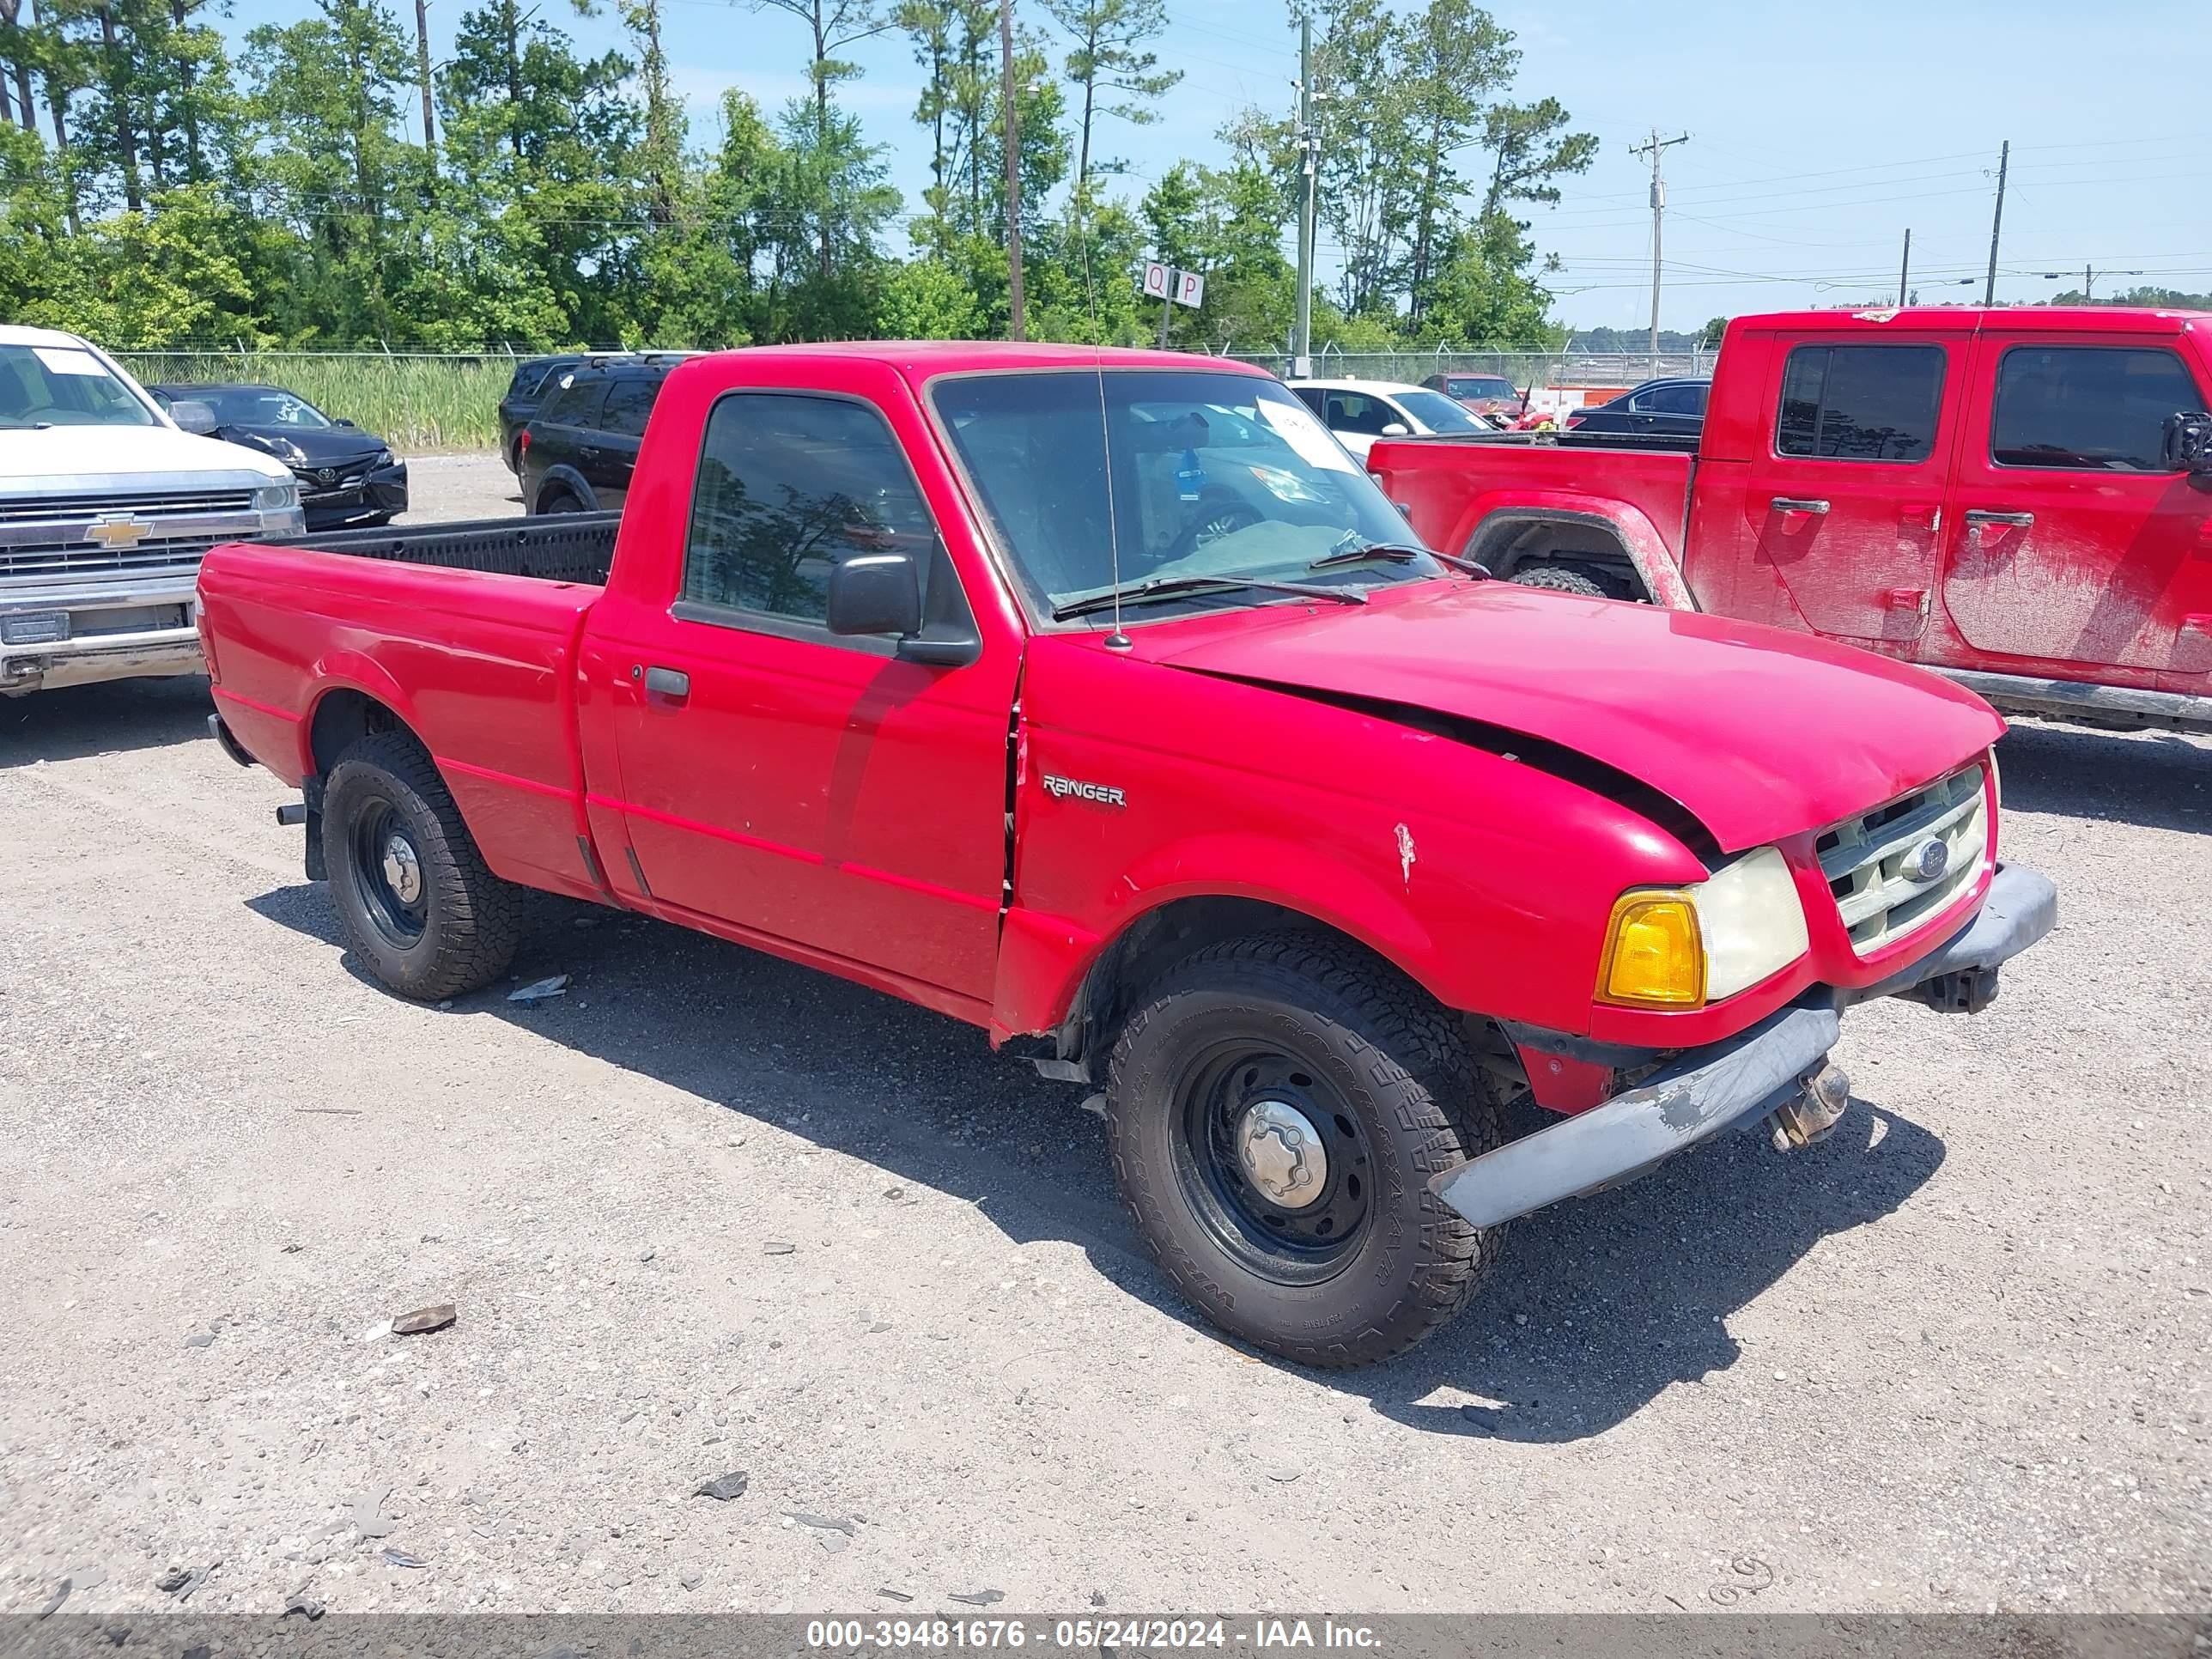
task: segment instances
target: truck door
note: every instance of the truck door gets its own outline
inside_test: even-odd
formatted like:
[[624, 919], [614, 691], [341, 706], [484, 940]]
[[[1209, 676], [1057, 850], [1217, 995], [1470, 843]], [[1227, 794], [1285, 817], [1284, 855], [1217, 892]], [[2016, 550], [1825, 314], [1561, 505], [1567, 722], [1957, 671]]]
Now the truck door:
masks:
[[1964, 378], [1965, 337], [1922, 332], [1866, 343], [1863, 331], [1828, 341], [1812, 339], [1793, 344], [1772, 374], [1765, 406], [1778, 411], [1768, 441], [1753, 450], [1743, 508], [1758, 559], [1772, 565], [1807, 625], [1821, 635], [1904, 646], [1919, 636], [1929, 609], [1945, 477], [1959, 419], [1956, 386]]
[[1998, 327], [1983, 334], [1973, 368], [1968, 441], [1962, 445], [1950, 498], [1943, 600], [1960, 635], [1973, 648], [2061, 665], [2072, 663], [2191, 673], [2212, 668], [2212, 544], [2205, 539], [2212, 498], [2186, 474], [2164, 466], [2164, 425], [2173, 413], [2206, 409], [2209, 399], [2183, 356], [2168, 343], [2136, 334], [2090, 335], [2008, 332]]
[[[989, 997], [1006, 866], [1008, 733], [1019, 654], [1018, 640], [1002, 639], [964, 665], [901, 661], [890, 638], [834, 636], [824, 624], [829, 572], [852, 556], [908, 552], [921, 568], [928, 615], [974, 622], [933, 514], [883, 408], [853, 397], [747, 389], [723, 393], [708, 410], [690, 503], [655, 495], [632, 511], [666, 512], [684, 544], [665, 593], [610, 593], [594, 607], [586, 672], [608, 684], [632, 871], [654, 902], [977, 1000]], [[910, 453], [933, 453], [903, 388]]]

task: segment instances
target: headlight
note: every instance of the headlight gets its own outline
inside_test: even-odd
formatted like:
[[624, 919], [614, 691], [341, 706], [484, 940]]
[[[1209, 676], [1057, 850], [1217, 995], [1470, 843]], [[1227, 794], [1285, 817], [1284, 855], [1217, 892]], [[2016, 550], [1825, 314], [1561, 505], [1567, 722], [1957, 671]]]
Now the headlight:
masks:
[[1632, 890], [1615, 902], [1597, 981], [1597, 1000], [1632, 1007], [1696, 1008], [1746, 990], [1803, 956], [1809, 945], [1807, 925], [1794, 878], [1780, 852], [1770, 846], [1739, 859], [1703, 883], [1679, 889]]
[[1285, 470], [1260, 465], [1249, 465], [1249, 470], [1252, 476], [1279, 500], [1287, 502], [1320, 502], [1326, 499], [1323, 495], [1295, 474]]
[[264, 512], [277, 512], [300, 506], [300, 487], [295, 483], [265, 484], [255, 491], [253, 502], [256, 508]]

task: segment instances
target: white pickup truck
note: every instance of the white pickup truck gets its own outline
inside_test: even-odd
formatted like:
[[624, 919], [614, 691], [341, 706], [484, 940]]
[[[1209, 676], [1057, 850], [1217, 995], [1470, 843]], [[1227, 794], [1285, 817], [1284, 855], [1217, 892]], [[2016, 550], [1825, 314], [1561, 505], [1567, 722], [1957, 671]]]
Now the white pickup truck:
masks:
[[33, 328], [0, 325], [0, 696], [100, 680], [198, 672], [202, 664], [194, 615], [196, 573], [203, 553], [218, 542], [298, 534], [304, 527], [297, 483], [276, 459], [194, 432], [215, 422], [205, 405], [180, 404], [165, 411], [103, 351], [73, 334]]

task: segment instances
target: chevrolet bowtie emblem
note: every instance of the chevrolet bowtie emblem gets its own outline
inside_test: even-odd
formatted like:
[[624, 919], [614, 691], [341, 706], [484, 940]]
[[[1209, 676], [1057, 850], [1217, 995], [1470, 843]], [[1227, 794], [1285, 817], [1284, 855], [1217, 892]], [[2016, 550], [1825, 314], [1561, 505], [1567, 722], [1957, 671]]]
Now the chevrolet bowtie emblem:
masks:
[[84, 539], [100, 544], [111, 550], [122, 550], [132, 548], [155, 528], [153, 522], [128, 513], [100, 514], [86, 530]]

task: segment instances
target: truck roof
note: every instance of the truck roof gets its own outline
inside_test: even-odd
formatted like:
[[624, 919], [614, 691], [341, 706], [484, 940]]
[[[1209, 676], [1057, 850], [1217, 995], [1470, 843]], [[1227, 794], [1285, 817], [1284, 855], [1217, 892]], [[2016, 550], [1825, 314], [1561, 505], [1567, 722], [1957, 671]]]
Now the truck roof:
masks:
[[918, 377], [973, 370], [1106, 367], [1109, 368], [1154, 368], [1188, 369], [1202, 366], [1218, 371], [1267, 376], [1267, 371], [1232, 360], [1154, 349], [1037, 343], [930, 340], [923, 341], [845, 341], [744, 348], [715, 356], [742, 356], [750, 360], [775, 356], [828, 356], [884, 363]]
[[2212, 325], [2212, 313], [2140, 307], [2099, 306], [1994, 307], [1920, 306], [1899, 308], [1821, 309], [1751, 314], [1735, 319], [1735, 328], [1786, 332], [1863, 329], [1870, 332], [1887, 329], [1968, 332], [1988, 327], [2012, 331], [2065, 333], [2093, 331], [2170, 335], [2186, 326]]

